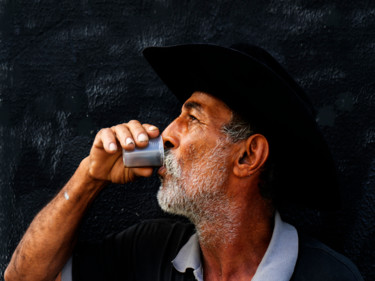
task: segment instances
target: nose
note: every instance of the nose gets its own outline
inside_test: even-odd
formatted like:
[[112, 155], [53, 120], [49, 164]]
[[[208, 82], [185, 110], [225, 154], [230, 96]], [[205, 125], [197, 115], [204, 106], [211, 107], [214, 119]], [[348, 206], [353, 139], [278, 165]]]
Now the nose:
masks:
[[178, 123], [178, 118], [176, 118], [173, 122], [169, 124], [167, 128], [162, 132], [162, 138], [164, 143], [164, 147], [167, 149], [177, 148], [179, 146], [179, 142]]

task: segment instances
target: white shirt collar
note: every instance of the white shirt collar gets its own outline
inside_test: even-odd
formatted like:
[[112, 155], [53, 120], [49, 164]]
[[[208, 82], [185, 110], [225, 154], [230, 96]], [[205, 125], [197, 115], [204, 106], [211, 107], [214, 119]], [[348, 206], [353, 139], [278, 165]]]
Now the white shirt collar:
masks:
[[[282, 221], [278, 212], [276, 212], [274, 228], [271, 240], [265, 254], [252, 279], [252, 281], [288, 281], [292, 276], [297, 259], [298, 253], [298, 237], [297, 230], [291, 225]], [[194, 277], [199, 281], [203, 281], [203, 271], [200, 254], [200, 249], [197, 234], [193, 234], [185, 245], [181, 249], [172, 263], [176, 270], [180, 272], [185, 272], [189, 268], [193, 269]]]

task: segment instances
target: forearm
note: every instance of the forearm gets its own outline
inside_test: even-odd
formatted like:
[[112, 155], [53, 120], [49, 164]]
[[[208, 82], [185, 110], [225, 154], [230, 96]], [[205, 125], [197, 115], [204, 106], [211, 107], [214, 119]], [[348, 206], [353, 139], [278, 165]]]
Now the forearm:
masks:
[[83, 160], [73, 176], [66, 185], [52, 201], [35, 217], [15, 251], [5, 274], [6, 281], [23, 280], [54, 280], [71, 254], [74, 245], [77, 229], [86, 209], [107, 182], [124, 184], [138, 177], [147, 177], [152, 175], [152, 167], [130, 168], [124, 167], [121, 148], [132, 150], [135, 146], [140, 147], [147, 146], [149, 137], [153, 138], [159, 136], [159, 131], [156, 127], [146, 124], [142, 125], [137, 121], [133, 120], [128, 123], [121, 124], [113, 127], [100, 130], [96, 136], [88, 157]]
[[58, 194], [35, 218], [29, 227], [14, 253], [5, 274], [6, 281], [17, 280], [54, 280], [69, 257], [74, 246], [77, 229], [86, 209], [100, 191], [104, 185], [103, 181], [93, 180], [88, 173], [88, 159], [84, 159], [73, 176], [65, 186]]

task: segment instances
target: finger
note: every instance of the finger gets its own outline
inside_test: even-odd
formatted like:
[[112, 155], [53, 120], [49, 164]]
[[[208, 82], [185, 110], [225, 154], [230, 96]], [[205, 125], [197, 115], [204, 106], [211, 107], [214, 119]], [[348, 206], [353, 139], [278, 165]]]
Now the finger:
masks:
[[133, 150], [135, 147], [135, 142], [133, 137], [126, 124], [122, 124], [112, 127], [112, 130], [115, 132], [116, 136], [117, 139], [123, 148], [127, 150]]
[[149, 139], [148, 134], [146, 130], [141, 124], [140, 122], [136, 120], [133, 120], [129, 122], [128, 121], [127, 125], [135, 141], [137, 147], [145, 147], [148, 145], [148, 141]]
[[133, 168], [133, 173], [138, 176], [143, 177], [149, 177], [151, 176], [153, 172], [153, 168], [149, 167], [146, 168], [144, 167], [140, 168]]
[[148, 124], [143, 124], [143, 126], [146, 130], [150, 138], [155, 138], [159, 136], [160, 132], [158, 128], [156, 126]]
[[100, 130], [96, 137], [94, 141], [94, 146], [98, 148], [104, 148], [104, 150], [108, 153], [115, 153], [118, 149], [115, 133], [110, 129], [109, 128], [105, 128]]

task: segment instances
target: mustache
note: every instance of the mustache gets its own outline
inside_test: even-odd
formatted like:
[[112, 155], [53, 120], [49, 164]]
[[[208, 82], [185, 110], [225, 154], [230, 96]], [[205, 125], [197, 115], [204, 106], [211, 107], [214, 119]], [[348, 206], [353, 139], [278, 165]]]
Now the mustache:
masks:
[[173, 177], [180, 178], [181, 176], [181, 166], [179, 163], [179, 162], [173, 153], [169, 149], [164, 151], [164, 165], [166, 169], [166, 175], [172, 176]]

